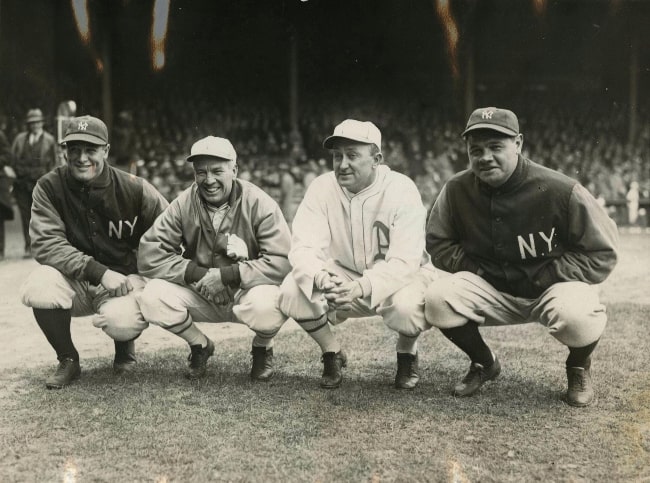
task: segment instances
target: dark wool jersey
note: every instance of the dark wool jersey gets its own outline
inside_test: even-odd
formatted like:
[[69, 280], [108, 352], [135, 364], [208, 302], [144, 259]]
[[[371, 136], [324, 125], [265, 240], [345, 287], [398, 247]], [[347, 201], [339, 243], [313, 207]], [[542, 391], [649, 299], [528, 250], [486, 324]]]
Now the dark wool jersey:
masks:
[[560, 173], [537, 164], [520, 156], [515, 170], [507, 182], [495, 189], [482, 182], [469, 170], [459, 173], [447, 182], [434, 206], [427, 225], [426, 245], [435, 266], [450, 272], [469, 271], [478, 274], [500, 291], [526, 298], [535, 298], [554, 283], [566, 281], [580, 281], [592, 284], [602, 282], [616, 265], [618, 236], [615, 224], [591, 195], [576, 181]]
[[40, 179], [34, 192], [34, 201], [30, 231], [32, 239], [32, 252], [39, 263], [52, 266], [68, 277], [98, 285], [107, 268], [126, 275], [137, 273], [136, 255], [140, 238], [167, 205], [166, 201], [147, 181], [116, 169], [106, 164], [99, 176], [88, 183], [82, 183], [71, 176], [66, 166], [57, 168]]

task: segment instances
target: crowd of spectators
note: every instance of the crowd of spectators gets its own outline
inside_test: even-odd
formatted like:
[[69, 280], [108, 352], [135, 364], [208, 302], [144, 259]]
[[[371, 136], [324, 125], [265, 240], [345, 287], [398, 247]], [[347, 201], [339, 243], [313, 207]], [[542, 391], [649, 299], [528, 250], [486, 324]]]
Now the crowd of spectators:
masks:
[[[193, 181], [193, 171], [184, 161], [192, 143], [201, 137], [210, 134], [229, 137], [238, 152], [239, 175], [261, 186], [279, 201], [290, 219], [306, 185], [316, 176], [330, 169], [330, 159], [320, 144], [335, 124], [346, 118], [372, 120], [382, 129], [384, 160], [391, 168], [412, 176], [420, 190], [425, 204], [430, 208], [447, 179], [467, 165], [464, 145], [459, 135], [464, 125], [464, 114], [415, 102], [387, 101], [356, 102], [353, 109], [334, 99], [303, 103], [297, 126], [291, 127], [286, 113], [276, 106], [261, 101], [219, 102], [198, 93], [194, 95], [172, 95], [162, 103], [159, 98], [132, 102], [117, 113], [114, 121], [111, 152], [114, 164], [148, 179], [170, 200]], [[519, 115], [524, 139], [524, 155], [577, 179], [607, 206], [619, 223], [626, 223], [629, 193], [635, 190], [642, 201], [650, 197], [650, 120], [647, 112], [640, 113], [637, 132], [631, 142], [628, 138], [627, 110], [621, 106], [596, 107], [589, 103], [552, 107], [542, 102], [519, 109], [512, 107]], [[5, 118], [4, 129], [9, 139], [22, 128], [23, 110]]]

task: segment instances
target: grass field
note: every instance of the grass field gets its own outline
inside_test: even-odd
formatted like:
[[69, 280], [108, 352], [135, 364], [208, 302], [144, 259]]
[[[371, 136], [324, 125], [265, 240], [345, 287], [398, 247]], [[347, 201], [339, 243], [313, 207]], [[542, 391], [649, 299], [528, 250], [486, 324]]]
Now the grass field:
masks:
[[0, 378], [0, 481], [402, 481], [636, 481], [650, 481], [650, 374], [648, 362], [649, 265], [648, 236], [624, 236], [620, 270], [604, 288], [611, 321], [594, 358], [593, 371], [598, 400], [590, 409], [575, 409], [561, 401], [566, 382], [563, 366], [567, 351], [537, 324], [483, 330], [483, 334], [502, 360], [503, 372], [497, 381], [487, 384], [478, 396], [468, 399], [453, 399], [449, 390], [467, 368], [466, 358], [437, 331], [429, 331], [420, 340], [422, 384], [412, 392], [395, 391], [391, 385], [395, 369], [394, 336], [377, 318], [353, 320], [335, 328], [350, 357], [343, 387], [328, 392], [317, 387], [321, 368], [317, 347], [302, 330], [280, 335], [276, 342], [277, 376], [266, 385], [248, 381], [250, 338], [231, 339], [219, 345], [206, 380], [193, 384], [182, 377], [187, 354], [183, 349], [168, 349], [141, 355], [138, 371], [126, 377], [114, 377], [107, 357], [84, 360], [82, 380], [63, 391], [46, 391], [42, 384], [52, 365], [7, 370]]

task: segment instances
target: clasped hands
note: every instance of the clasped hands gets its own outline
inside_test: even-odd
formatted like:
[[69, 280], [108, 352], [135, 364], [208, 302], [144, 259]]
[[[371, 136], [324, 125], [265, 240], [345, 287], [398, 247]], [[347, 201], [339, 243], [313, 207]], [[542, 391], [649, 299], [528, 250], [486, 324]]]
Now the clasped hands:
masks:
[[363, 292], [360, 284], [357, 280], [350, 281], [346, 281], [339, 276], [331, 272], [321, 271], [315, 276], [314, 281], [315, 288], [323, 292], [330, 310], [350, 310], [354, 301], [359, 298], [363, 297]]
[[225, 305], [232, 301], [232, 297], [230, 292], [227, 287], [223, 284], [220, 270], [217, 268], [210, 268], [206, 274], [197, 283], [195, 287], [200, 294], [207, 299], [212, 301], [217, 305]]

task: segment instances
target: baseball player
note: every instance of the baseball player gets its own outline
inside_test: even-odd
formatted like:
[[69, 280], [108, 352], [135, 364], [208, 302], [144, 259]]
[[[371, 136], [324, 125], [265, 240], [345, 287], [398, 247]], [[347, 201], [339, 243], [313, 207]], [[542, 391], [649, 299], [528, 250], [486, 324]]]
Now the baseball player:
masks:
[[205, 376], [209, 357], [214, 354], [215, 344], [201, 332], [193, 321], [210, 322], [238, 321], [245, 324], [255, 332], [252, 347], [252, 366], [250, 375], [253, 380], [266, 381], [273, 376], [273, 338], [287, 319], [277, 308], [279, 285], [290, 269], [287, 257], [290, 246], [290, 231], [277, 203], [259, 188], [249, 182], [237, 178], [237, 155], [230, 141], [219, 137], [209, 136], [194, 143], [187, 161], [192, 163], [196, 181], [175, 199], [141, 240], [138, 261], [141, 272], [151, 278], [140, 298], [140, 305], [146, 320], [170, 331], [188, 342], [191, 351], [188, 378], [197, 379]]
[[475, 110], [470, 116], [463, 135], [471, 168], [449, 179], [436, 201], [427, 225], [426, 244], [435, 265], [454, 274], [431, 284], [426, 293], [426, 319], [469, 356], [471, 363], [468, 373], [453, 391], [459, 397], [472, 396], [485, 382], [497, 377], [502, 369], [499, 360], [482, 339], [478, 327], [482, 325], [506, 325], [537, 321], [547, 327], [550, 334], [569, 348], [566, 370], [568, 380], [567, 403], [574, 406], [589, 406], [594, 397], [590, 374], [591, 355], [606, 325], [607, 315], [594, 287], [608, 276], [616, 264], [618, 236], [615, 224], [584, 187], [569, 177], [534, 163], [521, 155], [523, 140], [516, 115], [509, 110], [490, 107]]
[[93, 324], [115, 340], [114, 370], [118, 373], [131, 370], [136, 361], [133, 340], [147, 327], [135, 298], [146, 282], [137, 272], [136, 252], [140, 237], [167, 205], [165, 199], [146, 181], [113, 168], [107, 164], [109, 149], [107, 126], [99, 118], [82, 116], [69, 121], [63, 139], [67, 165], [57, 168], [40, 179], [35, 187], [30, 228], [33, 256], [40, 265], [31, 273], [21, 289], [23, 303], [32, 308], [37, 323], [56, 352], [59, 362], [57, 370], [45, 383], [49, 389], [60, 389], [80, 376], [79, 355], [71, 339], [70, 326], [72, 316], [94, 315]]
[[318, 177], [310, 184], [294, 218], [292, 248], [289, 257], [293, 269], [281, 286], [280, 307], [283, 312], [297, 321], [321, 347], [324, 368], [320, 385], [324, 388], [336, 388], [342, 383], [342, 369], [346, 364], [347, 357], [330, 329], [329, 323], [335, 324], [350, 318], [380, 314], [387, 326], [398, 332], [396, 389], [413, 389], [419, 382], [417, 343], [418, 334], [430, 327], [424, 319], [423, 306], [424, 289], [435, 277], [435, 271], [424, 248], [424, 231], [426, 212], [415, 184], [407, 177], [382, 164], [381, 133], [373, 123], [348, 119], [339, 124], [323, 144], [332, 154], [334, 170]]

